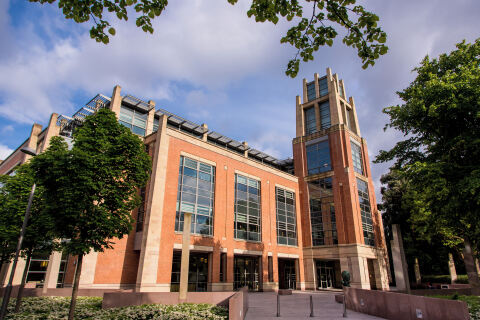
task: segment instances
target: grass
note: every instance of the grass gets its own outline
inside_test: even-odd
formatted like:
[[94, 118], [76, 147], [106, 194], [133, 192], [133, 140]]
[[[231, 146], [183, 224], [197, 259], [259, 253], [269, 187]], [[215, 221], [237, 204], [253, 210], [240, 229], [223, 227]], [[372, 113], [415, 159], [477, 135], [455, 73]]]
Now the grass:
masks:
[[467, 303], [470, 315], [471, 320], [480, 320], [480, 296], [470, 296], [454, 294], [454, 295], [447, 296], [443, 295], [433, 295], [429, 296], [429, 297], [446, 299], [463, 301]]
[[[104, 320], [146, 320], [150, 319], [161, 320], [199, 320], [203, 319], [212, 320], [221, 320], [228, 319], [228, 311], [224, 308], [207, 304], [193, 304], [187, 303], [176, 305], [161, 305], [157, 304], [107, 309], [101, 309], [102, 302], [102, 298], [96, 297], [78, 297], [76, 306], [75, 319]], [[54, 320], [67, 319], [70, 300], [70, 297], [27, 297], [22, 299], [22, 307], [19, 313], [13, 313], [15, 303], [15, 299], [11, 299], [8, 309], [9, 312], [6, 319], [11, 320]]]

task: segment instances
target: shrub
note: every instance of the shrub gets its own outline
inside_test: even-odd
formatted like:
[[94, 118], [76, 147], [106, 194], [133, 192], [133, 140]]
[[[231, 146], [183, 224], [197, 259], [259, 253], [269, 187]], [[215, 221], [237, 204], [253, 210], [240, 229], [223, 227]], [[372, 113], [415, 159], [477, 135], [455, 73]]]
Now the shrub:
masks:
[[451, 296], [435, 295], [430, 296], [430, 297], [456, 300], [465, 301], [467, 304], [471, 320], [480, 320], [480, 296], [468, 296], [455, 294]]
[[466, 275], [458, 275], [456, 280], [455, 283], [463, 284], [467, 284], [469, 283], [468, 280], [468, 276]]
[[[212, 320], [223, 320], [228, 318], [228, 311], [224, 308], [207, 304], [193, 304], [187, 303], [176, 305], [152, 305], [132, 306], [120, 308], [105, 309], [101, 309], [102, 298], [94, 297], [79, 297], [77, 301], [77, 306], [75, 314], [75, 319], [104, 320], [145, 320], [149, 319], [162, 320], [199, 320], [203, 319]], [[54, 320], [67, 319], [70, 301], [70, 297], [34, 297], [24, 299], [20, 313], [16, 314], [13, 313], [14, 309], [15, 299], [10, 302], [8, 311], [10, 311], [6, 319], [13, 320]]]
[[450, 284], [451, 283], [451, 279], [450, 275], [424, 275], [426, 276], [422, 276], [422, 282], [425, 283], [427, 282], [434, 283]]

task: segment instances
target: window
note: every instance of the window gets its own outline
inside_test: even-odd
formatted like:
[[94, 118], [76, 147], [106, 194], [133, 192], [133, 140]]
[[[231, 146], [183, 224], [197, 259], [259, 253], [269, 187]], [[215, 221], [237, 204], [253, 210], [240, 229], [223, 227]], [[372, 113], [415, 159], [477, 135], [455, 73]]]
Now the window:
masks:
[[254, 241], [261, 241], [261, 227], [260, 223], [261, 219], [261, 206], [260, 183], [259, 181], [237, 174], [235, 175], [235, 217], [234, 228], [235, 238]]
[[153, 132], [154, 132], [158, 131], [159, 123], [159, 118], [154, 117], [156, 118], [154, 118], [153, 127]]
[[332, 188], [332, 177], [327, 178], [308, 182], [308, 188], [310, 200], [310, 218], [311, 222], [312, 244], [314, 246], [329, 245], [338, 244], [338, 239], [337, 235], [335, 211]]
[[296, 226], [295, 203], [295, 193], [276, 187], [276, 202], [277, 234], [277, 243], [280, 244], [297, 246]]
[[195, 234], [208, 235], [213, 235], [213, 218], [214, 214], [213, 210], [214, 200], [215, 172], [215, 167], [211, 165], [185, 157], [181, 156], [180, 160], [179, 181], [178, 185], [176, 217], [175, 226], [175, 231], [183, 231], [184, 213], [188, 212], [192, 213], [191, 232]]
[[272, 256], [268, 256], [268, 282], [272, 282], [274, 281], [273, 272], [273, 258]]
[[307, 84], [307, 93], [308, 101], [312, 101], [312, 100], [316, 99], [316, 95], [315, 84], [314, 82], [311, 82]]
[[148, 115], [148, 113], [141, 113], [131, 108], [122, 105], [120, 110], [119, 123], [129, 128], [133, 133], [141, 136], [145, 136], [146, 127]]
[[220, 271], [219, 278], [220, 282], [226, 282], [226, 272], [227, 254], [225, 253], [221, 253], [220, 256]]
[[307, 159], [308, 175], [311, 175], [329, 171], [332, 169], [331, 166], [330, 153], [328, 140], [327, 140], [314, 144], [308, 145], [306, 148]]
[[359, 199], [361, 215], [363, 232], [364, 236], [364, 241], [366, 245], [374, 246], [375, 244], [373, 229], [373, 223], [370, 204], [369, 199], [369, 195], [368, 186], [366, 182], [358, 178], [357, 179], [357, 184]]
[[352, 158], [354, 170], [356, 172], [363, 175], [362, 156], [362, 152], [361, 147], [352, 141], [351, 142], [351, 146]]
[[313, 133], [317, 131], [316, 124], [316, 120], [315, 111], [314, 107], [310, 107], [312, 108], [305, 109], [305, 134], [308, 135]]
[[325, 77], [318, 80], [319, 86], [319, 91], [320, 97], [321, 97], [328, 94], [328, 87], [327, 78]]
[[321, 129], [326, 129], [330, 127], [331, 126], [330, 111], [329, 102], [327, 101], [322, 103], [319, 106], [321, 122]]

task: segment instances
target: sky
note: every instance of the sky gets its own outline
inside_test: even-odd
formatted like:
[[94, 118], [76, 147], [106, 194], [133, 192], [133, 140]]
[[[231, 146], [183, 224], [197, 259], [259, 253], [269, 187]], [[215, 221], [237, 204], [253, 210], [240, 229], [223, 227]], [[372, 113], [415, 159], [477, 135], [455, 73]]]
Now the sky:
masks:
[[[246, 15], [250, 1], [241, 1], [232, 7], [226, 0], [170, 1], [164, 13], [154, 21], [154, 34], [147, 34], [136, 27], [133, 16], [126, 22], [111, 21], [117, 32], [108, 45], [97, 43], [89, 37], [90, 22], [78, 24], [64, 18], [56, 3], [43, 5], [22, 0], [0, 0], [0, 136], [0, 159], [4, 159], [27, 138], [33, 122], [46, 126], [51, 112], [71, 115], [99, 92], [110, 97], [115, 84], [122, 86], [122, 95], [130, 94], [145, 100], [154, 100], [157, 106], [197, 123], [207, 123], [209, 128], [281, 159], [292, 156], [291, 142], [295, 135], [295, 97], [302, 94], [302, 78], [312, 81], [314, 73], [324, 75], [328, 66], [344, 80], [347, 96], [354, 96], [362, 136], [367, 140], [370, 159], [374, 159], [380, 149], [390, 149], [402, 136], [393, 130], [382, 130], [389, 119], [381, 112], [383, 108], [401, 103], [395, 92], [405, 89], [416, 76], [412, 71], [426, 54], [432, 57], [455, 49], [455, 44], [464, 39], [470, 43], [480, 36], [480, 0], [371, 0], [359, 2], [380, 17], [380, 24], [387, 33], [388, 54], [380, 58], [373, 67], [363, 70], [355, 50], [342, 44], [339, 36], [332, 47], [321, 48], [312, 62], [302, 63], [297, 77], [293, 80], [285, 75], [286, 64], [295, 54], [295, 49], [279, 41], [291, 25], [287, 23], [257, 23]], [[372, 164], [371, 169], [379, 202], [380, 175], [387, 172], [389, 164]]]

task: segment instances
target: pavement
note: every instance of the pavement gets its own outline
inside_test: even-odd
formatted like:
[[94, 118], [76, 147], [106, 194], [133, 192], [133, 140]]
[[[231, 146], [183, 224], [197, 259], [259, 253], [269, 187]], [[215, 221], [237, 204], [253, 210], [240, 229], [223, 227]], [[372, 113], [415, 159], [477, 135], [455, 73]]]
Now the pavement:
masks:
[[[343, 305], [339, 303], [335, 302], [335, 296], [338, 292], [323, 291], [319, 292], [295, 292], [291, 295], [280, 295], [280, 318], [276, 317], [277, 311], [277, 296], [275, 292], [253, 293], [248, 293], [249, 304], [249, 308], [246, 315], [246, 320], [262, 319], [293, 319], [297, 320], [306, 319], [315, 319], [344, 320], [343, 315]], [[384, 319], [377, 317], [347, 310], [347, 319], [363, 320]], [[314, 317], [310, 318], [310, 294], [313, 297]]]

